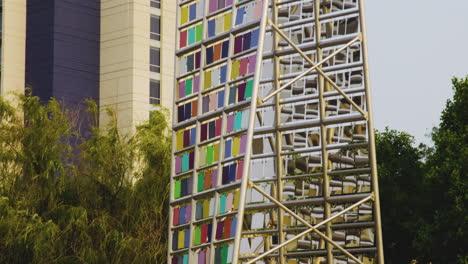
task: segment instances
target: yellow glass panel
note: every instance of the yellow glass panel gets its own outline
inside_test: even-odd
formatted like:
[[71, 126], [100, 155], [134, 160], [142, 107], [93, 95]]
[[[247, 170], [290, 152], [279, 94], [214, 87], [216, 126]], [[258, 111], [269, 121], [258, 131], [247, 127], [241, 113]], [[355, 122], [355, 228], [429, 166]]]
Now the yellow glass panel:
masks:
[[189, 9], [187, 5], [186, 7], [182, 7], [181, 10], [181, 22], [180, 20], [181, 25], [186, 24], [184, 23], [188, 23], [189, 17]]
[[231, 25], [231, 23], [232, 13], [229, 13], [225, 15], [224, 18], [224, 31], [226, 31], [230, 29]]
[[214, 161], [218, 161], [219, 153], [219, 144], [220, 143], [214, 145]]
[[181, 150], [183, 147], [183, 131], [180, 131], [176, 133], [176, 134], [177, 150]]
[[206, 148], [200, 148], [199, 151], [199, 166], [204, 166], [206, 163]]
[[204, 202], [203, 200], [203, 218], [205, 218], [209, 217], [210, 206], [210, 202], [209, 200], [205, 200]]
[[237, 156], [239, 155], [240, 145], [240, 138], [238, 137], [234, 137], [233, 140], [232, 152], [232, 156]]
[[232, 62], [231, 79], [235, 79], [239, 76], [240, 62], [236, 60]]
[[233, 204], [233, 210], [237, 210], [238, 209], [239, 197], [239, 193], [237, 190], [234, 195]]
[[208, 72], [205, 72], [204, 84], [204, 88], [205, 90], [211, 87], [211, 80], [212, 75], [211, 71], [206, 71]]
[[180, 249], [184, 248], [184, 232], [182, 229], [180, 232], [179, 230], [178, 237], [178, 249]]

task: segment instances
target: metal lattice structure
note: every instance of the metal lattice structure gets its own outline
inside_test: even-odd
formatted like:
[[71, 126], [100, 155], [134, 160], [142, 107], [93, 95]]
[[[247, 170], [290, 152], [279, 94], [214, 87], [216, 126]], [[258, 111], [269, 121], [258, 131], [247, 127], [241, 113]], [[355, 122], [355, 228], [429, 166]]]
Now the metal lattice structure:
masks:
[[186, 0], [178, 2], [177, 48], [173, 135], [173, 155], [169, 241], [169, 263], [223, 264], [228, 263], [383, 263], [383, 259], [373, 127], [372, 121], [362, 0]]

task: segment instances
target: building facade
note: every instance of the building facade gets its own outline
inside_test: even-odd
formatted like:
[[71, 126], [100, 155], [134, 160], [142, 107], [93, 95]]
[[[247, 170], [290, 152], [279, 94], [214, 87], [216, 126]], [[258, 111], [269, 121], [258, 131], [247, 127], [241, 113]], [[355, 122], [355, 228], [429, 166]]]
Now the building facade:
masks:
[[[172, 104], [175, 42], [175, 33], [173, 29], [175, 22], [176, 2], [171, 0], [101, 0], [100, 83], [99, 100], [101, 108], [112, 106], [118, 114], [118, 123], [121, 128], [127, 131], [147, 119], [155, 104], [169, 108]], [[103, 111], [100, 119], [105, 124], [107, 117]]]
[[26, 18], [26, 0], [1, 0], [0, 3], [0, 27], [1, 31], [0, 42], [1, 53], [0, 62], [0, 95], [11, 97], [12, 93], [23, 93], [25, 85], [25, 40]]
[[103, 109], [110, 107], [117, 112], [118, 126], [128, 133], [138, 124], [149, 117], [149, 112], [159, 105], [170, 108], [172, 102], [174, 63], [175, 35], [173, 28], [175, 21], [175, 1], [167, 0], [2, 0], [2, 22], [1, 93], [7, 95], [9, 91], [24, 92], [25, 86], [32, 88], [33, 93], [44, 101], [55, 98], [71, 107], [79, 106], [87, 99], [94, 99], [102, 109], [101, 124], [107, 124], [108, 118]]
[[177, 30], [176, 96], [174, 100], [172, 174], [171, 181], [168, 259], [170, 263], [222, 264], [255, 263], [298, 264], [367, 264], [384, 263], [380, 221], [380, 212], [367, 56], [363, 0], [179, 0]]
[[39, 96], [42, 100], [46, 101], [53, 97], [72, 107], [81, 103], [86, 97], [98, 101], [99, 97], [99, 69], [100, 11], [100, 5], [98, 0], [74, 0], [70, 1], [56, 0], [27, 0], [26, 55], [26, 84], [32, 88], [33, 94]]

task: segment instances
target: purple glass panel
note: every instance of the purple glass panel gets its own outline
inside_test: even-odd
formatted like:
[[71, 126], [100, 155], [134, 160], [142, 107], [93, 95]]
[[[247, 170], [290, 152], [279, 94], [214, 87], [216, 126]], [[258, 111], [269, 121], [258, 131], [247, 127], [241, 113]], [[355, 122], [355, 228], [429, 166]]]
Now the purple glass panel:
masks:
[[182, 157], [176, 157], [175, 160], [175, 172], [176, 174], [181, 172], [182, 162]]
[[215, 187], [217, 186], [218, 174], [218, 169], [214, 169], [212, 172], [212, 186]]
[[181, 98], [185, 97], [185, 81], [181, 81], [179, 84], [179, 98]]
[[251, 47], [250, 48], [251, 40], [251, 32], [247, 33], [243, 36], [243, 49], [244, 51], [250, 49]]
[[237, 36], [236, 38], [235, 36], [234, 45], [234, 54], [236, 54], [242, 52], [243, 42], [243, 36]]
[[248, 72], [251, 73], [255, 72], [255, 68], [256, 64], [257, 55], [253, 55], [249, 57], [249, 67]]
[[240, 153], [245, 153], [247, 138], [247, 136], [246, 135], [242, 135], [240, 141]]
[[194, 93], [199, 92], [200, 82], [200, 76], [198, 75], [194, 77], [193, 92]]
[[209, 3], [209, 12], [211, 13], [216, 11], [217, 9], [217, 0], [210, 0]]

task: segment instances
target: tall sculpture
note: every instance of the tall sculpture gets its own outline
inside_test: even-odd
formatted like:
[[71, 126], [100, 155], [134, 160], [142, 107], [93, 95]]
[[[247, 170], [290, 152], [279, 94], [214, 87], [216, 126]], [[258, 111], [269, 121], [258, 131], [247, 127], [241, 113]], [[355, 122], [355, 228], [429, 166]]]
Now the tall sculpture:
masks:
[[178, 12], [175, 92], [169, 242], [169, 263], [223, 264], [252, 263], [383, 263], [377, 176], [367, 60], [363, 0], [179, 0]]

